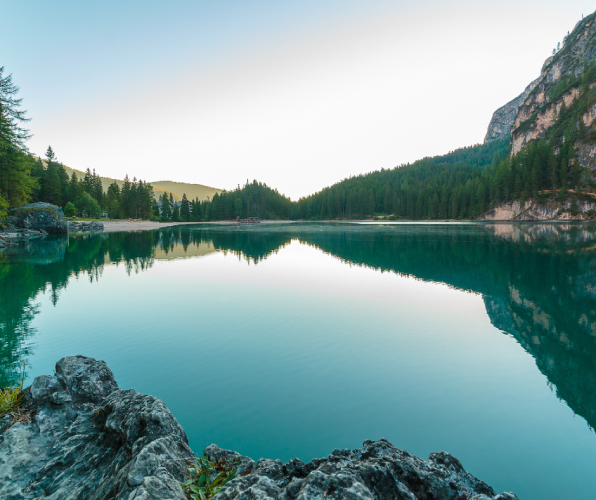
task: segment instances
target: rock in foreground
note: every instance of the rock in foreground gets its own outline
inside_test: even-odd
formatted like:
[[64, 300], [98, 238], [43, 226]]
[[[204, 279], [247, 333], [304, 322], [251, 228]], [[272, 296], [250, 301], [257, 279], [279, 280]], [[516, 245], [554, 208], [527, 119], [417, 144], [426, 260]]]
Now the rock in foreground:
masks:
[[225, 458], [228, 463], [237, 460], [239, 475], [232, 481], [215, 497], [219, 500], [314, 499], [345, 499], [448, 500], [516, 500], [516, 496], [508, 492], [497, 496], [492, 488], [465, 471], [459, 460], [445, 452], [431, 453], [429, 460], [423, 460], [395, 447], [385, 439], [378, 441], [365, 441], [362, 448], [354, 450], [336, 449], [328, 458], [311, 460], [307, 465], [296, 458], [285, 464], [278, 460], [260, 459], [257, 463], [245, 457], [238, 462], [238, 454], [212, 445], [205, 450], [209, 458], [215, 462]]
[[119, 390], [112, 373], [104, 362], [81, 356], [63, 358], [56, 364], [56, 376], [43, 375], [36, 378], [27, 392], [26, 408], [32, 412], [31, 422], [17, 422], [0, 436], [0, 498], [7, 500], [45, 498], [56, 500], [69, 499], [121, 499], [154, 500], [161, 499], [182, 500], [186, 498], [180, 485], [185, 475], [188, 463], [193, 457], [185, 433], [164, 403], [153, 397], [139, 394], [133, 390]]
[[[182, 500], [187, 498], [179, 484], [186, 479], [188, 465], [193, 459], [186, 434], [163, 402], [153, 397], [118, 388], [112, 373], [104, 362], [80, 356], [62, 358], [56, 365], [56, 376], [40, 375], [26, 391], [25, 409], [30, 412], [30, 420], [12, 424], [11, 417], [0, 419], [0, 498], [11, 500], [46, 498], [52, 499], [127, 500]], [[361, 450], [336, 450], [327, 458], [314, 460], [306, 464], [295, 458], [284, 465], [278, 460], [261, 459], [257, 462], [211, 444], [205, 452], [214, 463], [224, 459], [238, 468], [237, 475], [214, 499], [219, 500], [304, 499], [505, 500], [517, 499], [513, 494], [496, 495], [491, 487], [466, 472], [458, 460], [445, 452], [431, 454], [429, 460], [423, 460], [393, 446], [386, 440], [365, 442]]]

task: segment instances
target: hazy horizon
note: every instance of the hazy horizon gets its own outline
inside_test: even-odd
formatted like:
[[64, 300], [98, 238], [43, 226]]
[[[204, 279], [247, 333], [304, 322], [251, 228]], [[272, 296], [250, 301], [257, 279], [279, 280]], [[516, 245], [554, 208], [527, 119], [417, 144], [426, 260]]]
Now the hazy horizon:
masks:
[[433, 1], [303, 1], [299, 5], [268, 1], [230, 1], [226, 3], [134, 1], [123, 4], [109, 0], [100, 5], [63, 1], [57, 7], [38, 0], [4, 7], [9, 22], [0, 35], [4, 55], [0, 63], [19, 86], [33, 136], [28, 145], [32, 153], [42, 155], [50, 143], [61, 162], [76, 170], [94, 169], [102, 176], [122, 179], [126, 174], [153, 181], [164, 180], [195, 183], [228, 190], [254, 178], [297, 200], [347, 177], [402, 164], [482, 142], [493, 111], [517, 96], [538, 75], [545, 58], [582, 17], [591, 13], [595, 7], [585, 0], [572, 0], [564, 5], [553, 1]]

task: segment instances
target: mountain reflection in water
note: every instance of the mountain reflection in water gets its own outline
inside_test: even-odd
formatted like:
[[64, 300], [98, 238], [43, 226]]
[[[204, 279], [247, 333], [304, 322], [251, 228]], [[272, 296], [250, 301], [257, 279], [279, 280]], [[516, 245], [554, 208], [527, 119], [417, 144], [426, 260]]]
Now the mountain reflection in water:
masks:
[[0, 387], [16, 383], [20, 368], [34, 346], [34, 331], [30, 324], [37, 311], [35, 300], [39, 293], [50, 293], [54, 304], [71, 278], [83, 275], [92, 281], [99, 280], [106, 265], [123, 265], [129, 274], [147, 270], [158, 260], [199, 257], [214, 252], [230, 252], [251, 264], [256, 264], [295, 240], [314, 247], [346, 263], [447, 285], [483, 295], [487, 312], [494, 326], [516, 338], [520, 345], [535, 358], [537, 366], [564, 401], [594, 429], [596, 422], [596, 227], [588, 224], [391, 225], [319, 224], [294, 224], [249, 228], [230, 226], [194, 226], [170, 228], [149, 232], [118, 233], [71, 237], [68, 246], [65, 239], [51, 238], [34, 241], [0, 253]]

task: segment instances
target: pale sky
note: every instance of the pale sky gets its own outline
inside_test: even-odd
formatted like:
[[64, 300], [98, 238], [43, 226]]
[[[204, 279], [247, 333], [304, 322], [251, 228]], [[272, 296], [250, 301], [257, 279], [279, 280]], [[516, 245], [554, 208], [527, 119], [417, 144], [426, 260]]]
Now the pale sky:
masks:
[[50, 144], [61, 162], [75, 169], [95, 168], [100, 175], [122, 179], [126, 173], [150, 181], [171, 180], [231, 189], [249, 179], [264, 182], [296, 200], [346, 177], [410, 162], [482, 141], [493, 111], [518, 95], [537, 76], [544, 61], [576, 22], [593, 11], [594, 3], [586, 0], [501, 0], [471, 1], [303, 0], [296, 2], [265, 0], [168, 0], [107, 0], [96, 2], [32, 0], [3, 4], [3, 26], [0, 32], [0, 63], [22, 89], [20, 95], [31, 119], [29, 149], [40, 156]]

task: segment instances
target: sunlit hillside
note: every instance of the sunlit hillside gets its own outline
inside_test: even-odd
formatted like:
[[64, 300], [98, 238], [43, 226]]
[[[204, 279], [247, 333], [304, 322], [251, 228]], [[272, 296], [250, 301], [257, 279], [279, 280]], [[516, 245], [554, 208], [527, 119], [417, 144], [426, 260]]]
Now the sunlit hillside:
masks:
[[186, 194], [188, 198], [192, 200], [196, 198], [200, 200], [212, 199], [214, 194], [223, 192], [223, 190], [198, 184], [183, 183], [170, 181], [159, 181], [155, 182], [150, 182], [156, 191], [165, 191], [173, 193], [174, 196], [181, 198], [183, 194]]
[[[155, 193], [156, 198], [162, 195], [164, 191], [172, 193], [176, 201], [181, 200], [184, 193], [189, 199], [193, 200], [197, 198], [202, 201], [208, 198], [212, 199], [214, 194], [222, 192], [222, 190], [198, 184], [181, 183], [170, 181], [160, 181], [156, 182], [151, 182]], [[103, 191], [107, 191], [109, 185], [115, 182], [121, 187], [124, 182], [123, 180], [101, 177]], [[64, 166], [64, 167], [70, 177], [74, 171], [79, 179], [84, 179], [85, 172]]]

